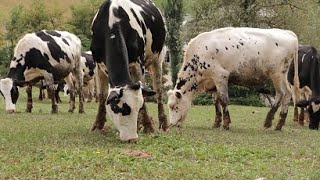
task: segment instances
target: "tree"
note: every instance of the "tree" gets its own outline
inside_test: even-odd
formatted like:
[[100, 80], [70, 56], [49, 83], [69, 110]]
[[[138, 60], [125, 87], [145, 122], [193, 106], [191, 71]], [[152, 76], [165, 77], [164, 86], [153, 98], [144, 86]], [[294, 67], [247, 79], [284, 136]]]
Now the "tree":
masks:
[[91, 40], [91, 25], [93, 18], [97, 11], [102, 1], [103, 0], [82, 0], [79, 4], [79, 5], [71, 7], [71, 10], [72, 16], [69, 22], [70, 26], [70, 31], [71, 31], [77, 35], [82, 41], [82, 46], [83, 44], [84, 49], [88, 50], [90, 46]]
[[182, 47], [180, 35], [182, 22], [183, 20], [182, 10], [183, 6], [182, 0], [167, 0], [167, 2], [164, 9], [165, 14], [168, 33], [167, 38], [167, 45], [170, 51], [171, 70], [172, 76], [172, 81], [174, 86], [175, 84], [177, 79], [177, 75], [179, 70], [179, 63], [181, 62], [182, 58]]

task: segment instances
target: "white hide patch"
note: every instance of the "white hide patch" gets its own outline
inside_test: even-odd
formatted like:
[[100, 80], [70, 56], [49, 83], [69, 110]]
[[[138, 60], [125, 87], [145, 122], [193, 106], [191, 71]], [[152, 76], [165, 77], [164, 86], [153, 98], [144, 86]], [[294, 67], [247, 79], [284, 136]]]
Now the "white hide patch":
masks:
[[120, 99], [120, 101], [117, 105], [122, 108], [124, 103], [126, 103], [131, 109], [131, 113], [128, 115], [124, 116], [120, 113], [114, 113], [110, 105], [111, 104], [107, 105], [107, 112], [109, 116], [112, 120], [117, 129], [120, 133], [120, 140], [123, 141], [128, 141], [132, 139], [136, 139], [138, 138], [137, 129], [137, 123], [139, 110], [140, 110], [144, 102], [144, 101], [141, 88], [138, 90], [132, 90], [126, 87], [116, 88], [110, 88], [109, 86], [109, 94], [110, 96], [110, 92], [116, 92], [120, 95], [120, 90], [124, 88], [123, 95]]
[[319, 111], [320, 107], [320, 104], [315, 104], [313, 101], [311, 104], [313, 112], [315, 113], [315, 112]]
[[6, 79], [1, 79], [0, 82], [0, 90], [4, 97], [6, 106], [6, 111], [14, 111], [12, 112], [16, 111], [16, 107], [15, 104], [13, 104], [11, 96], [11, 90], [13, 86], [13, 82], [12, 79], [8, 78], [4, 78]]
[[[130, 1], [113, 1], [111, 4], [109, 11], [109, 27], [112, 28], [114, 24], [120, 21], [120, 19], [114, 16], [113, 13], [113, 8], [117, 8], [122, 7], [129, 17], [129, 21], [131, 28], [132, 28], [138, 32], [140, 38], [141, 37], [142, 39], [143, 35], [143, 32], [141, 28], [140, 24], [138, 24], [134, 16], [131, 11], [132, 8], [134, 12], [135, 12], [139, 20], [142, 20], [142, 21], [145, 25], [145, 22], [143, 22], [143, 16], [142, 18], [141, 12], [143, 12], [143, 11], [142, 7]], [[147, 31], [150, 31], [148, 28]]]

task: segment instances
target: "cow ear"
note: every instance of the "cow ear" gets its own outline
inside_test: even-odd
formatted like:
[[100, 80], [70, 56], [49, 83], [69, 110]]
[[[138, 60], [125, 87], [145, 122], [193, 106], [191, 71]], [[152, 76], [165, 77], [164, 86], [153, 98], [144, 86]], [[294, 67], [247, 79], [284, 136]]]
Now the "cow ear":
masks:
[[307, 107], [309, 104], [310, 106], [311, 101], [310, 103], [310, 100], [303, 100], [301, 101], [300, 101], [297, 103], [296, 104], [297, 107], [302, 107], [300, 108]]
[[128, 87], [129, 89], [134, 90], [139, 90], [140, 88], [140, 83], [131, 83], [133, 84], [129, 84]]
[[111, 102], [112, 101], [118, 98], [119, 98], [119, 94], [115, 91], [111, 91], [107, 99], [107, 104], [110, 104]]
[[141, 90], [142, 88], [142, 93], [144, 97], [151, 96], [153, 96], [157, 93], [150, 88], [142, 85]]
[[179, 99], [181, 99], [182, 96], [180, 92], [177, 91], [175, 94], [175, 96]]
[[320, 104], [320, 97], [316, 96], [318, 97], [313, 98], [312, 101], [313, 102], [316, 104]]

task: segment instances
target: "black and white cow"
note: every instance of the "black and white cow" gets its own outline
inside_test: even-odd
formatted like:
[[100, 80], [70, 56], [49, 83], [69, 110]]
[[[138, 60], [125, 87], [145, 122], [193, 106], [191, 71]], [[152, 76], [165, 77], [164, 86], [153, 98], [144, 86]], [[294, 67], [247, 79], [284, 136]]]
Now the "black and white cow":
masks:
[[[88, 102], [91, 102], [94, 95], [95, 88], [94, 86], [95, 84], [96, 64], [93, 59], [91, 51], [86, 51], [88, 52], [83, 52], [81, 53], [80, 62], [80, 70], [82, 71], [83, 79], [83, 97], [88, 96]], [[68, 85], [65, 85], [63, 89], [65, 95], [69, 95], [69, 89]], [[72, 79], [76, 82], [75, 78], [72, 73]]]
[[[300, 87], [304, 87], [306, 86], [310, 88], [312, 92], [311, 99], [309, 100], [304, 100], [296, 105], [295, 110], [295, 114], [297, 114], [297, 107], [306, 107], [308, 106], [307, 110], [309, 113], [309, 117], [310, 121], [309, 126], [310, 129], [318, 129], [319, 127], [320, 113], [319, 109], [320, 85], [320, 57], [319, 53], [315, 47], [308, 45], [299, 45], [299, 67], [298, 72], [299, 70]], [[293, 83], [293, 77], [294, 72], [293, 65], [291, 65], [288, 74], [288, 79], [291, 84]], [[303, 124], [303, 119], [299, 117], [300, 124]]]
[[52, 94], [51, 98], [52, 102], [52, 113], [57, 113], [57, 104], [54, 92], [54, 84], [64, 78], [67, 84], [71, 85], [70, 107], [68, 112], [73, 112], [75, 108], [74, 86], [70, 77], [70, 72], [72, 72], [76, 75], [79, 87], [79, 113], [83, 113], [82, 90], [83, 81], [79, 67], [81, 51], [81, 40], [73, 34], [63, 31], [52, 31], [44, 30], [34, 33], [26, 34], [23, 38], [19, 40], [14, 50], [14, 57], [10, 65], [10, 69], [6, 79], [1, 79], [0, 84], [0, 90], [5, 99], [7, 112], [16, 112], [16, 103], [19, 95], [17, 86], [27, 86], [28, 101], [27, 104], [27, 111], [31, 113], [32, 105], [32, 86], [40, 79], [44, 79], [49, 87], [50, 91]]
[[94, 18], [92, 25], [92, 40], [91, 49], [94, 60], [97, 62], [97, 70], [99, 101], [99, 110], [94, 124], [92, 130], [96, 129], [103, 130], [106, 119], [106, 111], [105, 102], [107, 102], [107, 107], [108, 113], [117, 128], [120, 132], [120, 140], [125, 141], [135, 140], [138, 138], [137, 129], [137, 119], [142, 120], [145, 132], [155, 132], [151, 119], [148, 115], [146, 109], [143, 96], [154, 95], [155, 93], [142, 85], [139, 81], [143, 80], [143, 75], [146, 67], [152, 75], [153, 83], [153, 87], [157, 93], [158, 107], [159, 127], [165, 130], [168, 128], [167, 121], [162, 102], [162, 94], [161, 90], [162, 58], [160, 54], [164, 44], [166, 31], [163, 19], [161, 13], [151, 0], [106, 0], [101, 6]]
[[[288, 103], [291, 97], [291, 92], [287, 78], [287, 75], [292, 58], [297, 66], [298, 52], [298, 41], [297, 37], [293, 32], [285, 30], [275, 29], [241, 28], [233, 28], [229, 27], [206, 32], [199, 35], [190, 41], [184, 55], [184, 61], [178, 75], [178, 79], [175, 88], [168, 92], [168, 97], [169, 117], [171, 125], [179, 125], [186, 117], [187, 113], [191, 106], [192, 98], [197, 91], [205, 91], [215, 93], [217, 111], [215, 123], [214, 127], [220, 127], [223, 112], [224, 128], [228, 130], [231, 123], [228, 108], [229, 99], [228, 92], [228, 83], [230, 83], [247, 86], [254, 85], [258, 85], [264, 83], [267, 79], [271, 79], [274, 85], [276, 92], [275, 102], [268, 114], [266, 118], [264, 126], [267, 128], [271, 127], [275, 112], [281, 105], [280, 120], [275, 130], [281, 130], [282, 126], [284, 125], [288, 110]], [[299, 81], [296, 67], [295, 86], [295, 94], [297, 94], [299, 85]], [[220, 106], [222, 106], [222, 112], [221, 114]]]

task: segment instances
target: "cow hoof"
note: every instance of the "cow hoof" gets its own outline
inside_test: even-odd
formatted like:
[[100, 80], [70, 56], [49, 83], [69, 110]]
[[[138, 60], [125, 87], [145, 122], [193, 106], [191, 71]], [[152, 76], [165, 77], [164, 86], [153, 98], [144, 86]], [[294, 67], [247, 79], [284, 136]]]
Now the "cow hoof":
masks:
[[53, 114], [57, 114], [59, 112], [56, 110], [52, 110], [51, 113]]
[[224, 126], [222, 127], [226, 130], [229, 130], [231, 128], [228, 126]]
[[276, 126], [275, 130], [277, 131], [281, 131], [282, 129], [282, 127], [280, 126]]
[[68, 112], [73, 113], [74, 113], [74, 110], [69, 109]]
[[79, 110], [79, 112], [80, 114], [85, 113], [84, 110]]
[[221, 126], [221, 124], [219, 123], [215, 123], [213, 126], [213, 128], [220, 128]]
[[30, 113], [33, 111], [30, 109], [26, 109], [25, 112]]
[[272, 125], [272, 123], [267, 123], [267, 121], [264, 125], [265, 128], [267, 129], [271, 127]]

